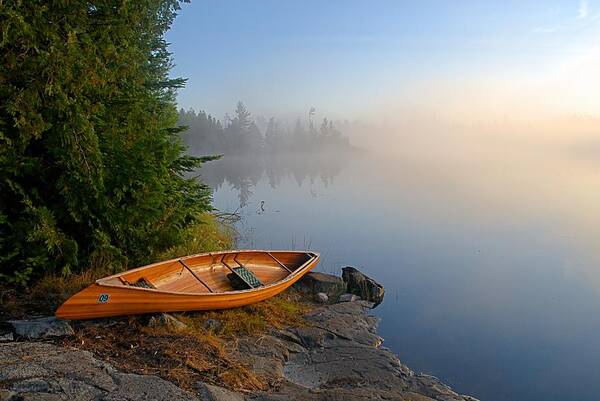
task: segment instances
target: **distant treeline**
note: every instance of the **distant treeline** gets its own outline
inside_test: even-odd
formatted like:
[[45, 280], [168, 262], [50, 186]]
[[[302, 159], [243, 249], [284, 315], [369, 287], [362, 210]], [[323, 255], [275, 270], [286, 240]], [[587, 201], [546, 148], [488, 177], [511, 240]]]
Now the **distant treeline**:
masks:
[[258, 126], [245, 106], [242, 102], [238, 102], [233, 117], [226, 116], [224, 123], [203, 111], [186, 110], [180, 109], [178, 124], [189, 127], [182, 134], [182, 140], [187, 145], [189, 154], [246, 154], [291, 152], [316, 153], [353, 149], [348, 139], [339, 131], [333, 122], [325, 118], [316, 127], [311, 118], [314, 113], [314, 109], [310, 109], [308, 122], [304, 123], [300, 118], [291, 127], [274, 118], [270, 118], [264, 125], [263, 130]]

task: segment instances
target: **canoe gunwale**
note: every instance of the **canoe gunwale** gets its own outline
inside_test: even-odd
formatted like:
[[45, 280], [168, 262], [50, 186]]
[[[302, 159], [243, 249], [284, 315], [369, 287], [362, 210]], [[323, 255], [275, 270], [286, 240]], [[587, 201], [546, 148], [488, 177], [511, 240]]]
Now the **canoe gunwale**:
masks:
[[[307, 267], [318, 261], [320, 257], [320, 253], [309, 251], [287, 251], [245, 250], [238, 250], [234, 251], [221, 251], [217, 252], [201, 253], [159, 262], [130, 270], [99, 279], [95, 281], [95, 285], [103, 287], [125, 289], [133, 291], [143, 291], [155, 294], [163, 294], [187, 296], [200, 296], [204, 297], [224, 295], [245, 294], [256, 292], [262, 292], [270, 288], [281, 284], [291, 280], [297, 276], [303, 274]], [[172, 291], [166, 291], [158, 289], [144, 288], [106, 283], [104, 281], [115, 278], [119, 278], [124, 274], [143, 270], [163, 263], [183, 261], [200, 256], [208, 256], [238, 253], [254, 253], [259, 252], [269, 254], [272, 252], [292, 252], [303, 253], [311, 257], [308, 260], [291, 272], [284, 278], [263, 286], [249, 289], [218, 292], [197, 293]]]

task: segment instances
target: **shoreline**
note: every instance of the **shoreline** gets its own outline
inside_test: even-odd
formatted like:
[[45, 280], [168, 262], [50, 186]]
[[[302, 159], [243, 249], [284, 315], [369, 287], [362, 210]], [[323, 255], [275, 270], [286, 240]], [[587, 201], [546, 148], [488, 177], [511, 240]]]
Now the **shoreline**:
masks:
[[[340, 295], [342, 278], [322, 273], [311, 273], [296, 286], [296, 290], [312, 298], [324, 294], [337, 302], [315, 305], [305, 316], [307, 324], [279, 329], [275, 328], [260, 336], [243, 336], [236, 338], [233, 356], [238, 362], [247, 366], [255, 373], [268, 379], [269, 389], [249, 391], [235, 391], [203, 381], [195, 382], [192, 391], [182, 389], [172, 382], [151, 374], [139, 374], [120, 371], [90, 352], [53, 341], [51, 337], [28, 341], [0, 343], [0, 400], [34, 399], [63, 400], [122, 399], [135, 400], [292, 401], [348, 400], [475, 401], [473, 397], [458, 394], [435, 377], [415, 372], [401, 362], [393, 352], [382, 346], [384, 340], [376, 333], [379, 319], [367, 313], [375, 303], [344, 294], [346, 302], [337, 301]], [[363, 284], [363, 298], [372, 297], [372, 293], [365, 293]]]

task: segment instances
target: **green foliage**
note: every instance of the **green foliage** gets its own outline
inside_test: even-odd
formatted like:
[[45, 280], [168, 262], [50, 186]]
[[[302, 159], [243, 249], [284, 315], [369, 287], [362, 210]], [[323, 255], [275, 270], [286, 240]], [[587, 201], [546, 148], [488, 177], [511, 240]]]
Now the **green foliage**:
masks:
[[156, 259], [161, 260], [170, 259], [187, 255], [228, 249], [232, 249], [234, 245], [236, 233], [234, 228], [231, 223], [226, 222], [213, 214], [206, 213], [198, 217], [200, 222], [187, 228], [184, 233], [184, 241], [158, 254]]
[[114, 267], [149, 262], [151, 256], [180, 243], [185, 228], [197, 222], [197, 216], [210, 209], [210, 192], [207, 187], [182, 176], [206, 160], [182, 155], [183, 148], [178, 138], [175, 92], [185, 81], [167, 76], [173, 62], [163, 37], [179, 9], [178, 0], [94, 1], [68, 1], [12, 1], [0, 3], [0, 280], [23, 284], [45, 273], [77, 272], [94, 263], [106, 263]]

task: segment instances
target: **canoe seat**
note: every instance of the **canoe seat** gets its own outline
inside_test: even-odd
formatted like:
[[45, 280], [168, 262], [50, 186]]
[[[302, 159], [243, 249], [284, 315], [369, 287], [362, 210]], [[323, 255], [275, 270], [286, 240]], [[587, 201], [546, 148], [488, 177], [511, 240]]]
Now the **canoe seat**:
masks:
[[143, 277], [134, 283], [130, 284], [132, 286], [140, 288], [155, 289], [157, 288], [151, 283], [144, 278]]
[[243, 267], [235, 267], [231, 269], [234, 272], [227, 275], [234, 290], [247, 289], [255, 288], [263, 286], [259, 279], [253, 273], [247, 269]]

